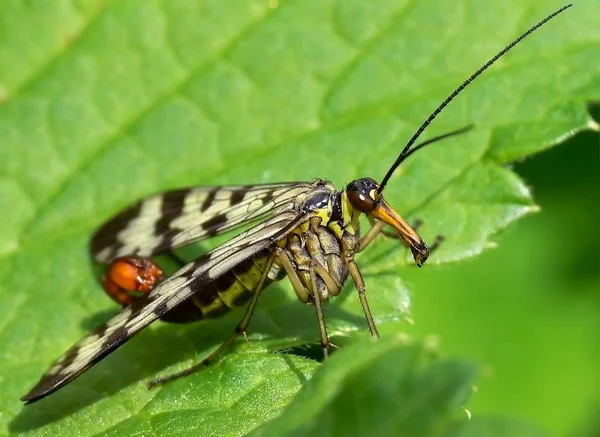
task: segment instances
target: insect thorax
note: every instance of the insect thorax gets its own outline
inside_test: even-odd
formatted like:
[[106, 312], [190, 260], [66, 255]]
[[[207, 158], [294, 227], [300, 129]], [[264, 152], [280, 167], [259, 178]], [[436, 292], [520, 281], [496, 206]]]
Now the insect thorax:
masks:
[[348, 199], [345, 190], [336, 190], [334, 185], [328, 181], [320, 179], [314, 182], [314, 189], [304, 194], [297, 199], [294, 207], [300, 211], [305, 211], [310, 213], [311, 217], [315, 217], [320, 219], [320, 225], [331, 230], [338, 239], [342, 240], [346, 234], [354, 235], [357, 239], [360, 233], [359, 224], [360, 212], [353, 208]]
[[[345, 191], [338, 191], [329, 181], [319, 180], [315, 182], [315, 188], [296, 200], [296, 208], [310, 213], [310, 219], [297, 228], [278, 244], [286, 253], [292, 264], [297, 275], [305, 289], [303, 292], [296, 289], [297, 296], [304, 302], [313, 302], [313, 296], [319, 296], [321, 300], [326, 300], [330, 297], [339, 294], [348, 276], [348, 268], [344, 259], [345, 253], [356, 251], [359, 238], [359, 212], [352, 208], [347, 199]], [[316, 263], [327, 271], [333, 281], [326, 282], [319, 273], [315, 275], [316, 291], [313, 285], [310, 274], [311, 263]]]

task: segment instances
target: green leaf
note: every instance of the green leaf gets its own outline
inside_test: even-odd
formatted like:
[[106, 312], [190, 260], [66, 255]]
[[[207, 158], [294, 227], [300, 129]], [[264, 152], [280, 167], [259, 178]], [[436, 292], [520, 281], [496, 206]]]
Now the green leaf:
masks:
[[[418, 125], [457, 85], [518, 34], [560, 5], [528, 0], [506, 7], [466, 0], [442, 6], [435, 1], [236, 1], [160, 2], [156, 0], [108, 1], [83, 0], [75, 3], [3, 2], [0, 20], [0, 238], [0, 433], [19, 432], [42, 435], [97, 434], [119, 426], [161, 434], [186, 426], [198, 433], [199, 416], [218, 417], [219, 434], [240, 435], [277, 415], [318, 365], [305, 359], [273, 357], [264, 352], [317, 340], [314, 310], [298, 303], [286, 282], [269, 289], [251, 325], [250, 345], [236, 344], [236, 350], [206, 371], [158, 390], [147, 391], [144, 383], [156, 375], [180, 369], [204, 356], [232, 331], [240, 312], [219, 320], [184, 327], [157, 323], [67, 387], [36, 404], [24, 408], [19, 399], [56, 357], [87, 331], [117, 311], [100, 290], [86, 251], [89, 237], [96, 227], [135, 198], [170, 188], [201, 184], [242, 183], [327, 178], [340, 185], [362, 175], [381, 178]], [[491, 237], [519, 217], [536, 209], [528, 189], [504, 164], [553, 146], [578, 130], [595, 128], [584, 104], [600, 96], [600, 35], [593, 2], [584, 0], [519, 45], [449, 106], [427, 131], [424, 139], [475, 122], [476, 130], [421, 151], [401, 166], [386, 190], [386, 197], [408, 220], [423, 219], [422, 235], [427, 242], [442, 233], [447, 239], [429, 262], [452, 261], [475, 255], [491, 244]], [[400, 320], [410, 305], [407, 289], [400, 280], [409, 256], [393, 241], [382, 241], [360, 256], [374, 317], [386, 333], [402, 331]], [[366, 328], [356, 296], [350, 287], [328, 307], [328, 327], [341, 345], [352, 331]]]
[[416, 437], [436, 436], [457, 437], [485, 436], [490, 437], [540, 437], [548, 435], [534, 426], [515, 420], [487, 415], [471, 419], [469, 411], [463, 408], [471, 393], [475, 369], [472, 364], [454, 360], [435, 360], [422, 344], [411, 344], [402, 336], [390, 337], [376, 342], [364, 341], [352, 345], [337, 354], [319, 369], [281, 416], [251, 433], [251, 437], [272, 436], [337, 436], [354, 435]]
[[317, 434], [323, 436], [357, 435], [388, 436], [422, 436], [439, 435], [441, 430], [453, 427], [459, 413], [471, 390], [470, 384], [474, 375], [474, 366], [462, 362], [450, 361], [433, 362], [421, 344], [403, 345], [407, 341], [399, 337], [372, 341], [352, 345], [336, 355], [318, 370], [310, 382], [306, 385], [283, 415], [252, 433], [252, 437], [278, 435], [312, 436]]

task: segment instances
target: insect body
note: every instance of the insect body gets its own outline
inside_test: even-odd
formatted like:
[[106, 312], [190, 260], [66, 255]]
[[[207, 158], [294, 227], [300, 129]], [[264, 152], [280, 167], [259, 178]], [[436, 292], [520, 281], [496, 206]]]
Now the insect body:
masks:
[[[287, 274], [291, 279], [298, 296], [304, 303], [311, 303], [315, 290], [322, 301], [338, 294], [348, 275], [347, 263], [343, 259], [344, 253], [354, 253], [358, 251], [359, 235], [358, 218], [361, 212], [352, 205], [360, 205], [361, 209], [376, 207], [366, 203], [371, 196], [370, 192], [376, 193], [377, 183], [370, 178], [352, 182], [345, 191], [339, 191], [330, 183], [324, 180], [302, 183], [290, 183], [288, 188], [283, 190], [283, 199], [290, 199], [285, 207], [309, 218], [275, 244], [242, 261], [229, 271], [207, 284], [190, 298], [165, 314], [160, 319], [175, 321], [188, 321], [220, 316], [232, 307], [246, 305], [255, 291], [262, 275], [266, 275], [263, 288], [273, 281], [282, 279]], [[131, 293], [149, 291], [162, 277], [162, 271], [147, 258], [128, 256], [114, 258], [110, 263], [103, 281], [108, 294], [121, 304], [131, 304], [135, 298]], [[412, 247], [419, 264], [424, 262], [428, 254], [427, 247], [420, 238], [385, 202], [381, 201], [382, 209], [389, 210], [382, 217], [406, 236], [406, 244]], [[130, 252], [134, 250], [128, 243], [126, 234], [132, 226], [121, 220], [124, 230], [120, 247], [113, 242], [107, 248], [101, 238], [106, 235], [112, 235], [113, 229], [110, 223], [101, 228], [91, 242], [96, 254], [105, 254], [109, 251]], [[188, 207], [200, 209], [215, 188], [196, 188], [191, 190], [187, 202]], [[223, 198], [248, 197], [256, 203], [256, 194], [248, 187], [219, 187]], [[139, 248], [136, 254], [154, 255], [158, 253], [156, 248], [149, 251]], [[168, 193], [141, 202], [166, 201]], [[313, 285], [310, 275], [311, 265], [318, 271]], [[148, 227], [148, 238], [154, 237], [155, 225]], [[134, 235], [137, 243], [143, 239], [138, 232]], [[101, 262], [108, 258], [97, 256]], [[281, 199], [275, 198], [276, 203], [282, 203]], [[290, 194], [296, 195], [291, 201]], [[261, 185], [263, 191], [269, 189]]]
[[[246, 311], [235, 331], [219, 348], [201, 362], [182, 372], [153, 381], [153, 385], [190, 373], [211, 361], [241, 333], [245, 333], [261, 292], [272, 282], [287, 276], [300, 300], [315, 306], [323, 351], [327, 357], [329, 343], [321, 305], [339, 292], [349, 276], [354, 282], [372, 335], [376, 337], [378, 333], [367, 301], [364, 282], [354, 258], [355, 254], [365, 249], [386, 226], [393, 228], [395, 234], [411, 251], [417, 265], [422, 266], [431, 251], [417, 233], [385, 200], [382, 193], [393, 172], [412, 153], [433, 142], [465, 132], [469, 127], [445, 134], [413, 147], [416, 140], [436, 116], [472, 81], [523, 38], [571, 5], [558, 10], [520, 36], [461, 84], [425, 121], [409, 141], [380, 183], [370, 178], [355, 179], [340, 191], [326, 180], [245, 186], [202, 187], [173, 191], [148, 197], [131, 206], [103, 225], [91, 240], [91, 252], [96, 261], [110, 265], [104, 283], [111, 297], [126, 306], [122, 311], [82, 339], [57, 360], [36, 385], [21, 399], [29, 403], [39, 400], [70, 382], [156, 319], [184, 322], [219, 316], [234, 306], [247, 305]], [[162, 272], [149, 258], [193, 242], [209, 238], [251, 223], [252, 227], [186, 265], [164, 280]], [[365, 214], [373, 224], [361, 237], [359, 226], [360, 214]]]

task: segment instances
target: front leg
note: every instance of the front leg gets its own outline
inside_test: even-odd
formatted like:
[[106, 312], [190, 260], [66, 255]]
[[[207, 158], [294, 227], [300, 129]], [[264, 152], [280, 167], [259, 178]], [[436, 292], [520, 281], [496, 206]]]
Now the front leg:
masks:
[[361, 238], [358, 244], [358, 248], [356, 249], [356, 253], [363, 251], [375, 238], [378, 235], [383, 231], [386, 224], [380, 221], [376, 221], [372, 219], [369, 219], [372, 225], [365, 235]]
[[358, 292], [361, 305], [367, 321], [371, 335], [375, 338], [380, 337], [374, 321], [367, 299], [365, 291], [366, 291], [366, 287], [358, 266], [354, 260], [353, 255], [350, 253], [346, 255], [346, 260], [349, 272], [354, 282]]
[[[367, 232], [361, 239], [357, 253], [363, 250], [374, 240], [377, 235], [382, 234], [386, 237], [398, 240], [400, 240], [405, 247], [409, 248], [411, 246], [399, 236], [400, 234], [392, 230], [386, 228], [386, 224], [371, 217], [367, 217], [372, 227]], [[429, 247], [430, 253], [436, 250], [444, 240], [443, 236], [438, 234], [435, 238], [433, 243]], [[416, 231], [422, 226], [423, 222], [422, 220], [416, 220], [412, 226], [412, 228]]]

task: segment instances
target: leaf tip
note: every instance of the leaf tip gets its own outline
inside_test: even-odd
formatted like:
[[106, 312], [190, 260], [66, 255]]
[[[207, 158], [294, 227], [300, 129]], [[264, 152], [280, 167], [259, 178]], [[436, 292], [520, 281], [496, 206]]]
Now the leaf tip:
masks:
[[600, 132], [600, 124], [597, 122], [592, 118], [591, 117], [588, 121], [587, 125], [589, 129], [596, 132]]

